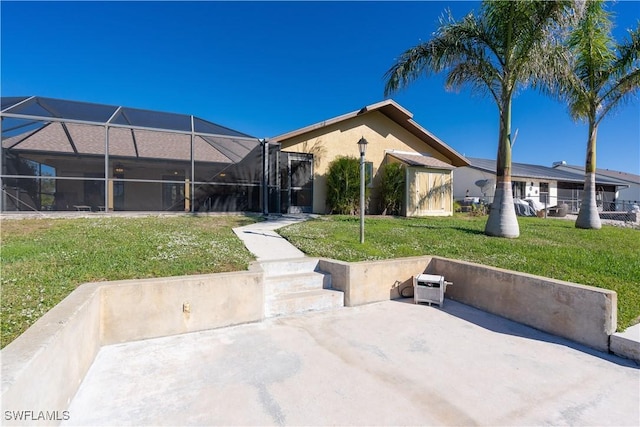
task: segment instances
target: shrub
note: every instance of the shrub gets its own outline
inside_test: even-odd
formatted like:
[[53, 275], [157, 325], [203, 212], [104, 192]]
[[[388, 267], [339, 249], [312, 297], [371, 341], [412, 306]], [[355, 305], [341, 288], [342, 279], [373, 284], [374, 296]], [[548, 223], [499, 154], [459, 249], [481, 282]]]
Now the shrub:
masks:
[[400, 215], [405, 194], [405, 167], [399, 163], [387, 163], [381, 167], [381, 181], [380, 185], [381, 203], [381, 210], [383, 215]]
[[360, 178], [359, 161], [356, 157], [340, 156], [333, 160], [329, 165], [327, 175], [327, 205], [331, 213], [342, 214], [355, 214], [358, 212], [360, 191]]

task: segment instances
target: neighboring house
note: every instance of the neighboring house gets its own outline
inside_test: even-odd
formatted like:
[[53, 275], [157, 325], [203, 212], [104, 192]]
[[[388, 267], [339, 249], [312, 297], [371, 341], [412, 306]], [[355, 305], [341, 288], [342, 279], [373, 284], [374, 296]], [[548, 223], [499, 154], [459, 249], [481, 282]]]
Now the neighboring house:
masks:
[[399, 162], [406, 165], [406, 188], [403, 212], [406, 216], [453, 215], [453, 195], [451, 189], [452, 169], [470, 164], [465, 158], [414, 121], [411, 113], [392, 100], [386, 100], [358, 110], [271, 138], [269, 142], [278, 142], [281, 146], [281, 169], [289, 172], [281, 174], [281, 205], [283, 211], [300, 212], [328, 213], [327, 202], [326, 174], [329, 164], [339, 156], [361, 157], [357, 143], [363, 136], [368, 142], [365, 158], [369, 172], [371, 192], [367, 213], [380, 213], [380, 195], [377, 188], [380, 181], [380, 167], [387, 162]]
[[[597, 168], [596, 171], [596, 176], [611, 178], [626, 184], [627, 188], [622, 187], [618, 191], [615, 198], [616, 211], [626, 211], [630, 210], [632, 206], [640, 204], [640, 175], [606, 169]], [[560, 170], [564, 170], [584, 175], [584, 166], [567, 165], [565, 161], [562, 161], [553, 163], [553, 168]]]
[[[535, 201], [541, 205], [551, 207], [564, 203], [569, 205], [569, 211], [574, 213], [578, 212], [582, 196], [584, 184], [584, 174], [556, 168], [513, 162], [511, 171], [513, 195], [514, 199], [527, 199]], [[454, 197], [457, 201], [468, 197], [484, 199], [488, 203], [492, 202], [495, 191], [496, 178], [495, 176], [496, 164], [495, 160], [472, 158], [467, 158], [470, 162], [469, 166], [458, 168], [454, 171]], [[625, 183], [617, 179], [596, 175], [597, 204], [604, 210], [613, 210], [610, 203], [614, 201], [619, 190], [628, 187]]]

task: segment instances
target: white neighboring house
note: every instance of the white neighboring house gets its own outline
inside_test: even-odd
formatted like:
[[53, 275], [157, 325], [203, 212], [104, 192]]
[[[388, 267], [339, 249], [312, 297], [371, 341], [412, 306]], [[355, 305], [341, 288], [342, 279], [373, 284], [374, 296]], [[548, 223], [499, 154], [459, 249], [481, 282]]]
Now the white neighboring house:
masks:
[[[620, 181], [628, 186], [626, 187], [619, 187], [615, 199], [616, 211], [628, 211], [634, 205], [640, 205], [640, 175], [606, 169], [596, 169], [596, 175], [611, 178]], [[559, 170], [564, 170], [584, 175], [584, 166], [568, 165], [565, 161], [553, 162], [553, 168]]]
[[[552, 207], [564, 203], [569, 206], [569, 212], [574, 213], [578, 212], [584, 185], [584, 174], [579, 172], [537, 165], [512, 162], [512, 187], [514, 199], [531, 200], [543, 206]], [[495, 175], [496, 165], [496, 160], [466, 157], [472, 165], [456, 168], [453, 173], [454, 200], [463, 200], [467, 197], [483, 199], [487, 205], [493, 201], [496, 179]], [[598, 206], [603, 210], [613, 210], [611, 203], [615, 201], [619, 191], [628, 187], [623, 181], [597, 174], [596, 179]]]

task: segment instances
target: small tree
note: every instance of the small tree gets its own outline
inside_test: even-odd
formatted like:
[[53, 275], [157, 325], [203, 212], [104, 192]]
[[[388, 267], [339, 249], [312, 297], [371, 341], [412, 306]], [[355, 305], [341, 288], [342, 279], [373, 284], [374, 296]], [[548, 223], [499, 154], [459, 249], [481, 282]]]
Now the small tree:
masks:
[[388, 163], [381, 167], [381, 181], [380, 185], [381, 201], [381, 210], [384, 215], [399, 215], [401, 211], [404, 200], [405, 192], [405, 167], [400, 163]]
[[585, 9], [578, 23], [573, 30], [568, 40], [568, 47], [572, 56], [573, 72], [568, 78], [560, 82], [560, 95], [567, 101], [572, 118], [588, 122], [588, 134], [586, 147], [585, 178], [583, 197], [575, 226], [584, 229], [601, 229], [601, 223], [596, 202], [596, 188], [595, 184], [597, 131], [600, 124], [614, 109], [633, 99], [640, 89], [640, 24], [634, 29], [629, 31], [629, 38], [620, 44], [613, 37], [611, 31], [613, 23], [605, 1], [590, 1], [585, 4]]
[[359, 212], [360, 177], [359, 162], [358, 158], [347, 156], [340, 156], [333, 160], [329, 165], [327, 175], [327, 205], [331, 213], [353, 215]]

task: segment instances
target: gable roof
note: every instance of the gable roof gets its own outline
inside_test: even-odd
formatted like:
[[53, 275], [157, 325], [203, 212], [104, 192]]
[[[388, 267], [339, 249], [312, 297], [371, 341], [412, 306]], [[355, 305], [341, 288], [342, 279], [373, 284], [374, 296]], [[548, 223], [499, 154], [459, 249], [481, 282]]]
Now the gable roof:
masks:
[[415, 136], [452, 161], [453, 166], [466, 166], [470, 164], [467, 159], [434, 135], [422, 127], [412, 119], [413, 114], [391, 99], [388, 99], [377, 103], [366, 106], [358, 110], [326, 120], [283, 134], [270, 138], [270, 141], [279, 142], [299, 136], [309, 132], [323, 128], [376, 111], [381, 113]]
[[[573, 182], [577, 183], [584, 182], [584, 175], [582, 174], [554, 168], [538, 165], [512, 162], [512, 168], [511, 173], [512, 177], [551, 180], [566, 182]], [[471, 164], [469, 167], [490, 173], [495, 174], [496, 168], [496, 160], [467, 157]], [[596, 180], [598, 184], [621, 185], [627, 185], [619, 180], [596, 175]]]
[[406, 164], [410, 166], [419, 166], [438, 169], [452, 170], [457, 167], [437, 159], [433, 157], [420, 154], [412, 154], [401, 152], [387, 151], [386, 154], [397, 159]]

